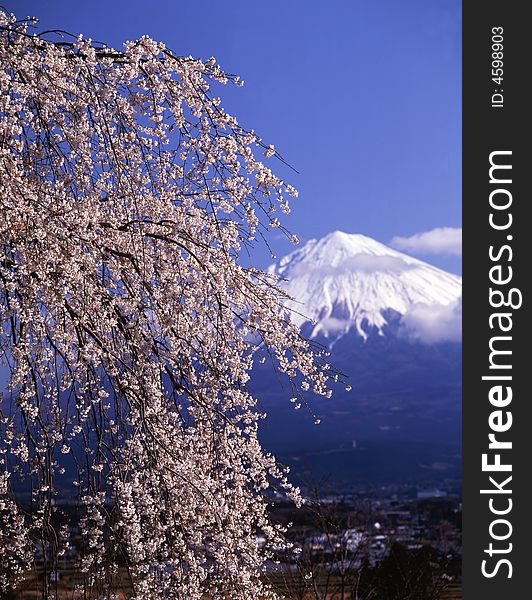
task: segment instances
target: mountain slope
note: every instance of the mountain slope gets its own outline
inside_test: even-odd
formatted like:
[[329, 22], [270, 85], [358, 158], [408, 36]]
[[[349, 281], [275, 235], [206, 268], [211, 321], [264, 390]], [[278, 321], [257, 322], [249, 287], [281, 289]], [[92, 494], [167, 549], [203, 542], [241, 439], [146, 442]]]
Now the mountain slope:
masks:
[[[261, 430], [261, 437], [268, 448], [281, 455], [297, 457], [289, 462], [297, 474], [312, 468], [347, 478], [366, 480], [368, 468], [376, 478], [389, 478], [390, 455], [402, 448], [425, 448], [418, 464], [405, 464], [430, 477], [455, 477], [461, 434], [461, 344], [459, 335], [447, 335], [450, 329], [460, 330], [461, 278], [396, 251], [366, 236], [334, 232], [319, 240], [311, 240], [270, 267], [269, 271], [281, 277], [281, 284], [294, 300], [288, 302], [292, 318], [301, 328], [304, 335], [330, 347], [332, 364], [348, 376], [351, 392], [335, 385], [332, 399], [315, 398], [303, 393], [308, 410], [294, 411], [289, 399], [293, 392], [288, 383], [277, 378], [268, 363], [256, 365], [252, 380], [253, 392], [268, 415]], [[372, 453], [359, 452], [360, 446], [373, 448]], [[399, 478], [408, 476], [394, 463]], [[322, 420], [319, 426], [314, 425], [315, 416]]]
[[300, 326], [309, 321], [313, 323], [309, 337], [323, 337], [333, 342], [353, 329], [365, 339], [373, 327], [381, 334], [387, 322], [386, 312], [392, 311], [404, 316], [414, 305], [447, 306], [457, 302], [461, 295], [461, 278], [392, 249], [366, 236], [335, 231], [318, 240], [311, 240], [302, 247], [282, 258], [268, 270], [282, 278], [281, 285], [294, 300], [286, 304], [293, 312], [291, 318]]

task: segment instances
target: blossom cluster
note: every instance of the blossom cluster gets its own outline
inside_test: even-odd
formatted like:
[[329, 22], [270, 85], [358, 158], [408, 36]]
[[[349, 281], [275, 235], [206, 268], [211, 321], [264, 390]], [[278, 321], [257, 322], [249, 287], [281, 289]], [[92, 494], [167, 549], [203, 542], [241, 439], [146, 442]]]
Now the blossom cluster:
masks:
[[[84, 598], [111, 598], [119, 564], [126, 564], [136, 600], [273, 597], [261, 578], [265, 560], [283, 543], [283, 530], [269, 522], [265, 493], [274, 484], [298, 502], [298, 494], [272, 456], [263, 450], [256, 436], [261, 415], [247, 385], [257, 353], [270, 356], [278, 370], [321, 395], [328, 395], [327, 374], [313, 350], [280, 308], [285, 298], [271, 276], [238, 263], [242, 248], [280, 223], [274, 213], [289, 211], [288, 199], [298, 194], [257, 157], [278, 157], [277, 151], [226, 113], [210, 88], [240, 79], [223, 72], [215, 62], [175, 56], [164, 45], [144, 36], [116, 51], [81, 37], [52, 39], [32, 33], [28, 23], [0, 11], [0, 350], [11, 377], [0, 406], [0, 540], [10, 540], [0, 552], [1, 572], [12, 573], [0, 586], [9, 586], [29, 562], [27, 539], [39, 544], [50, 569], [65, 551], [55, 515], [59, 478], [79, 504], [82, 543], [79, 567], [84, 576]], [[32, 492], [30, 508], [21, 509], [8, 482], [15, 476]], [[258, 532], [267, 539], [264, 549], [257, 542]]]

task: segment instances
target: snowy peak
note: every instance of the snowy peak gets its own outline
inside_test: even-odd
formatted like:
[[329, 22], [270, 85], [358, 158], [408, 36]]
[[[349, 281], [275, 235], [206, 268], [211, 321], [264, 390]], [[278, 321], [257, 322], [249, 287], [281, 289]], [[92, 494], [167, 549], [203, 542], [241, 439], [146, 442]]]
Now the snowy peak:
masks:
[[312, 333], [313, 338], [320, 334], [332, 340], [337, 339], [353, 328], [365, 338], [370, 328], [375, 327], [381, 332], [386, 323], [385, 312], [391, 309], [404, 316], [417, 306], [434, 307], [450, 306], [456, 304], [461, 296], [461, 278], [397, 251], [366, 236], [335, 231], [318, 240], [310, 240], [299, 249], [289, 254], [270, 266], [269, 271], [281, 277], [281, 285], [293, 299], [286, 304], [293, 312], [291, 318], [299, 326], [308, 321], [315, 323]]

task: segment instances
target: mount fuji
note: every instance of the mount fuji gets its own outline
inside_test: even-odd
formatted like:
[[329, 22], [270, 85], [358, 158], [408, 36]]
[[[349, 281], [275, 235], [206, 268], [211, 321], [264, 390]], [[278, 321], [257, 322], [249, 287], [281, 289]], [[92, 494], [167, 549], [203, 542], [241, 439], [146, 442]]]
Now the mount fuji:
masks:
[[[294, 412], [287, 400], [291, 393], [288, 385], [275, 379], [265, 366], [258, 366], [252, 381], [257, 398], [268, 414], [262, 434], [264, 443], [281, 456], [298, 456], [290, 463], [300, 472], [308, 467], [312, 472], [321, 464], [323, 473], [340, 471], [338, 477], [359, 477], [364, 480], [374, 475], [405, 477], [401, 465], [413, 465], [412, 477], [458, 477], [461, 427], [461, 278], [397, 251], [367, 236], [336, 231], [318, 240], [311, 240], [270, 266], [268, 271], [280, 277], [279, 283], [290, 298], [286, 303], [288, 314], [305, 336], [330, 349], [331, 363], [348, 377], [352, 391], [334, 388], [332, 399], [308, 399], [308, 410]], [[361, 453], [361, 445], [374, 451]], [[316, 416], [322, 421], [318, 427], [314, 425]]]
[[432, 318], [432, 326], [440, 319], [459, 313], [459, 302], [461, 295], [461, 278], [394, 250], [368, 237], [336, 231], [319, 240], [310, 240], [301, 248], [287, 255], [269, 268], [269, 272], [281, 278], [281, 285], [292, 299], [286, 303], [292, 319], [299, 327], [305, 327], [311, 338], [325, 338], [330, 344], [353, 330], [365, 340], [372, 330], [383, 336], [390, 312], [403, 316], [416, 313], [420, 319], [423, 309], [427, 321]]

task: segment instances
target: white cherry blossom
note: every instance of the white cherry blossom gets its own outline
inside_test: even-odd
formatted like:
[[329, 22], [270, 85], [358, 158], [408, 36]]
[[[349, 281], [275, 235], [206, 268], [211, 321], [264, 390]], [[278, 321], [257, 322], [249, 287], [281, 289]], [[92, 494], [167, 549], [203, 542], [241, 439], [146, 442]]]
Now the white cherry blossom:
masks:
[[[262, 449], [256, 435], [261, 414], [246, 386], [255, 358], [268, 352], [277, 368], [293, 380], [293, 395], [299, 386], [327, 396], [327, 373], [316, 354], [280, 308], [285, 298], [272, 275], [239, 265], [239, 254], [255, 238], [264, 237], [271, 226], [286, 231], [273, 212], [290, 210], [283, 193], [296, 198], [297, 192], [257, 158], [278, 154], [224, 111], [212, 90], [225, 83], [242, 84], [238, 77], [224, 73], [215, 61], [180, 57], [147, 36], [116, 50], [80, 37], [35, 35], [30, 23], [0, 12], [0, 350], [11, 377], [0, 406], [0, 588], [7, 589], [30, 565], [29, 540], [39, 545], [49, 572], [70, 544], [55, 516], [59, 474], [71, 482], [70, 496], [79, 503], [82, 544], [80, 562], [84, 598], [112, 598], [119, 565], [127, 566], [135, 600], [222, 598], [251, 599], [273, 597], [261, 578], [266, 558], [283, 543], [283, 530], [269, 522], [266, 492], [273, 485], [298, 502], [299, 495], [273, 457]], [[11, 480], [16, 477], [32, 494], [29, 505], [17, 504]], [[256, 533], [260, 531], [267, 543], [259, 549]]]

